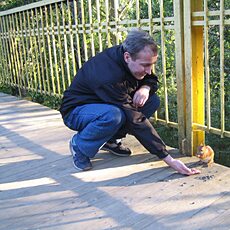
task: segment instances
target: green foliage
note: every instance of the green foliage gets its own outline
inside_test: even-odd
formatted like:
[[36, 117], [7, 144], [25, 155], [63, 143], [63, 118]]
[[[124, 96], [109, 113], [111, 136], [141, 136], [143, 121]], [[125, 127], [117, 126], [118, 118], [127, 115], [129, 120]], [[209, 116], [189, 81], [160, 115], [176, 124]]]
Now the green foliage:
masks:
[[31, 92], [26, 95], [28, 96], [25, 98], [30, 100], [51, 108], [54, 109], [58, 110], [60, 106], [61, 102], [61, 98], [56, 96], [45, 95], [40, 93]]
[[[42, 104], [45, 106], [52, 108], [50, 109], [54, 109], [58, 110], [60, 106], [61, 102], [61, 98], [57, 96], [47, 95], [42, 94], [38, 92], [23, 90], [21, 88], [21, 94], [22, 98], [28, 100]], [[11, 86], [6, 84], [0, 83], [0, 92], [6, 93], [11, 95], [19, 97], [20, 95], [18, 87]]]
[[39, 1], [41, 0], [2, 0], [0, 3], [0, 11], [3, 11], [11, 9], [17, 7], [32, 3]]

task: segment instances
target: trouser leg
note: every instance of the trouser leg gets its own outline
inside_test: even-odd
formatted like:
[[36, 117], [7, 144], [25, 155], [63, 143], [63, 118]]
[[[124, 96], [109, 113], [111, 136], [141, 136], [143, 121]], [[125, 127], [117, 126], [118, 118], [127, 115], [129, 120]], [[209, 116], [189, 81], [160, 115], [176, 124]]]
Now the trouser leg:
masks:
[[[148, 119], [154, 114], [159, 107], [160, 105], [160, 101], [159, 97], [155, 94], [154, 94], [149, 97], [149, 98], [146, 102], [144, 106], [139, 108], [139, 111], [143, 113]], [[125, 137], [128, 132], [129, 134], [129, 131], [125, 124], [118, 130], [118, 132], [108, 141], [111, 142], [115, 142], [116, 139], [120, 139]]]
[[70, 113], [66, 119], [64, 119], [64, 123], [71, 129], [78, 131], [73, 137], [73, 145], [76, 145], [79, 150], [85, 155], [91, 158], [95, 156], [95, 155], [103, 144], [109, 140], [121, 127], [125, 122], [125, 115], [122, 110], [115, 106], [106, 104], [88, 104], [86, 105], [78, 106]]

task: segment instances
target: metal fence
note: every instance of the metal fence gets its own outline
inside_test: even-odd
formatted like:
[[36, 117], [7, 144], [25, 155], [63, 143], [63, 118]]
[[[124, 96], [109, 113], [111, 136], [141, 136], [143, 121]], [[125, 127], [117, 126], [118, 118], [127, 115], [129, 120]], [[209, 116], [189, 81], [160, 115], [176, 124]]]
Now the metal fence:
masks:
[[229, 82], [230, 78], [230, 71], [229, 64], [230, 58], [229, 54], [230, 48], [230, 38], [229, 34], [230, 24], [230, 2], [222, 0], [220, 1], [189, 1], [184, 1], [184, 49], [185, 53], [184, 57], [185, 63], [185, 89], [186, 93], [185, 108], [187, 114], [186, 119], [186, 144], [187, 148], [195, 152], [196, 146], [200, 144], [201, 140], [204, 139], [204, 131], [216, 134], [222, 137], [230, 137], [230, 94], [229, 92], [230, 86]]
[[[229, 63], [229, 47], [225, 47], [225, 31], [229, 30], [230, 20], [230, 12], [229, 5], [224, 0], [215, 5], [217, 9], [211, 9], [209, 1], [187, 0], [183, 1], [179, 0], [170, 1], [156, 0], [132, 0], [128, 2], [124, 0], [46, 0], [0, 13], [0, 82], [6, 85], [15, 86], [22, 90], [27, 90], [49, 95], [61, 96], [82, 64], [97, 53], [108, 47], [120, 43], [124, 38], [130, 28], [139, 27], [149, 32], [154, 38], [160, 47], [159, 60], [154, 70], [160, 77], [161, 86], [159, 92], [162, 98], [162, 107], [155, 115], [155, 120], [161, 123], [178, 129], [179, 146], [182, 152], [189, 153], [194, 152], [194, 148], [204, 137], [204, 131], [211, 132], [224, 137], [230, 137], [230, 126], [229, 121], [230, 107], [227, 103], [229, 95], [225, 90], [229, 76], [229, 69], [225, 69], [225, 64]], [[212, 95], [212, 80], [218, 81], [211, 75], [218, 73], [212, 69], [210, 54], [213, 48], [209, 47], [210, 33], [218, 27], [219, 44], [215, 44], [219, 57], [219, 95], [215, 95], [220, 99], [219, 125], [212, 123], [212, 101], [216, 99]]]

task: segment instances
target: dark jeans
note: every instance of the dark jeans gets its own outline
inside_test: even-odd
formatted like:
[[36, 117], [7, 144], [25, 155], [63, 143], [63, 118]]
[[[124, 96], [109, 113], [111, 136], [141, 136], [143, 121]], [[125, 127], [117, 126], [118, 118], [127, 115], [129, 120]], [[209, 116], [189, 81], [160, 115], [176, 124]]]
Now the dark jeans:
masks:
[[[159, 107], [160, 105], [160, 101], [159, 97], [155, 94], [153, 94], [153, 95], [148, 98], [150, 99], [148, 99], [143, 107], [139, 108], [139, 111], [143, 113], [145, 116], [145, 117], [149, 119], [156, 111]], [[115, 142], [116, 139], [120, 139], [125, 137], [128, 132], [129, 132], [128, 129], [125, 124], [118, 130], [118, 132], [108, 141], [113, 142]]]
[[[109, 140], [114, 139], [118, 139], [123, 137], [127, 134], [127, 130], [125, 125], [126, 119], [124, 112], [119, 108], [113, 105], [107, 104], [86, 104], [81, 106], [77, 106], [68, 116], [64, 118], [64, 122], [66, 126], [73, 130], [78, 131], [73, 137], [72, 142], [81, 152], [83, 154], [91, 158], [93, 158], [101, 147]], [[159, 98], [156, 94], [152, 94], [147, 101], [143, 107], [139, 109], [144, 115], [148, 118], [156, 111], [160, 104]]]

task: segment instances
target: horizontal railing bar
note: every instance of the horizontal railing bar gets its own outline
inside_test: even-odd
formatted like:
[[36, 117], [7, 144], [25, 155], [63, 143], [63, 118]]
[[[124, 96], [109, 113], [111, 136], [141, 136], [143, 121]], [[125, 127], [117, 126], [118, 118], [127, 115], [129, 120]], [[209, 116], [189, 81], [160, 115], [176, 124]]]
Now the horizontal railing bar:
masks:
[[[201, 17], [205, 15], [206, 14], [202, 11], [196, 11], [198, 12], [194, 12], [192, 13], [192, 17]], [[208, 11], [208, 16], [220, 16], [221, 12], [219, 11]], [[224, 14], [225, 16], [230, 15], [230, 10], [224, 10]]]
[[[194, 26], [204, 26], [205, 25], [205, 21], [199, 21], [201, 20], [197, 21], [193, 21], [192, 24]], [[207, 24], [211, 26], [212, 25], [220, 25], [220, 20], [209, 20]], [[224, 21], [224, 25], [230, 25], [230, 19], [225, 19]]]
[[24, 11], [29, 10], [40, 7], [53, 4], [56, 3], [62, 2], [66, 0], [42, 0], [44, 1], [40, 1], [35, 3], [27, 4], [27, 5], [15, 8], [1, 12], [0, 11], [0, 16], [3, 16], [16, 13]]
[[178, 130], [178, 123], [169, 121], [168, 122], [165, 120], [159, 118], [155, 119], [154, 117], [150, 117], [149, 121], [150, 120], [152, 122], [156, 122], [163, 125], [166, 125], [173, 128], [177, 128]]
[[220, 135], [220, 137], [223, 133], [223, 136], [228, 137], [230, 137], [230, 131], [228, 131], [224, 130], [222, 134], [222, 132], [221, 129], [216, 128], [212, 127], [211, 126], [208, 130], [207, 126], [196, 123], [193, 123], [193, 131], [200, 131], [200, 130], [212, 133], [218, 135]]
[[[76, 30], [76, 25], [72, 25], [72, 34], [82, 33], [86, 33], [89, 34], [93, 32], [99, 33], [99, 30], [106, 33], [107, 32], [107, 28], [103, 28], [86, 29], [84, 30], [78, 28], [81, 28], [83, 27], [80, 24]], [[65, 28], [66, 29], [64, 33], [64, 26], [60, 26], [60, 31], [58, 30], [58, 26], [51, 27], [48, 27], [49, 32], [48, 33], [50, 35], [55, 34], [53, 35], [64, 34], [70, 34], [70, 29], [68, 25], [66, 25]], [[24, 30], [22, 31], [23, 33], [28, 32], [26, 33], [31, 32], [31, 35], [34, 36], [38, 36], [38, 30], [41, 32], [43, 31], [42, 28], [38, 28], [40, 29], [29, 30]], [[127, 28], [120, 28], [118, 29], [114, 28], [110, 28], [110, 32], [113, 32], [117, 31], [122, 32], [127, 31]], [[2, 32], [0, 35], [1, 37], [8, 38], [9, 36], [9, 32]], [[174, 29], [174, 26], [172, 25], [168, 26], [164, 26], [164, 28], [167, 30]], [[22, 37], [21, 33], [21, 29], [16, 32], [18, 34], [17, 37]], [[149, 30], [149, 26], [142, 26], [142, 29], [145, 30]], [[160, 31], [160, 26], [155, 26], [154, 29]], [[44, 28], [44, 35], [47, 35], [47, 29], [48, 28]], [[30, 37], [31, 36], [26, 36], [25, 34], [22, 36], [26, 37]], [[129, 29], [131, 28], [133, 27], [129, 27]], [[53, 28], [53, 32], [51, 31]], [[135, 28], [134, 26], [133, 28]]]

